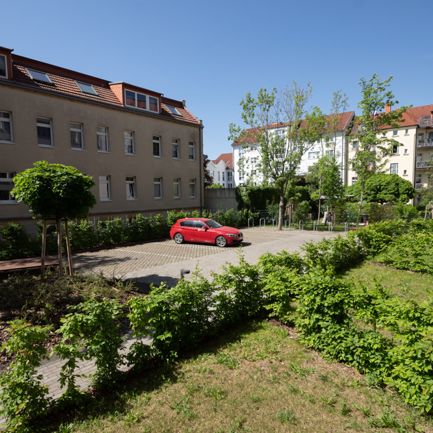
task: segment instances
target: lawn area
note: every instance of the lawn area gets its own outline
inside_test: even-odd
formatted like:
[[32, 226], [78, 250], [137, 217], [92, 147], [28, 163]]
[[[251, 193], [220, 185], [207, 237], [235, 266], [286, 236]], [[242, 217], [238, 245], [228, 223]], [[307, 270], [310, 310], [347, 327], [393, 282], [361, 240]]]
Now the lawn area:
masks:
[[400, 297], [405, 300], [412, 300], [418, 302], [431, 300], [433, 295], [433, 275], [418, 273], [395, 269], [381, 264], [371, 261], [364, 264], [347, 272], [344, 278], [352, 281], [356, 284], [362, 284], [370, 286], [376, 281], [389, 290], [390, 294]]
[[299, 343], [292, 331], [269, 322], [263, 322], [236, 330], [208, 344], [199, 352], [179, 362], [174, 370], [145, 372], [140, 379], [134, 379], [120, 397], [114, 401], [99, 401], [98, 408], [88, 409], [87, 419], [66, 424], [59, 428], [57, 432], [92, 433], [109, 432], [138, 433], [183, 433], [192, 432], [215, 433], [230, 433], [253, 432], [257, 433], [300, 432], [313, 433], [328, 432], [433, 432], [433, 422], [417, 415], [415, 411], [407, 406], [392, 391], [370, 387], [365, 379], [353, 369], [334, 362], [326, 362], [315, 352], [307, 349]]

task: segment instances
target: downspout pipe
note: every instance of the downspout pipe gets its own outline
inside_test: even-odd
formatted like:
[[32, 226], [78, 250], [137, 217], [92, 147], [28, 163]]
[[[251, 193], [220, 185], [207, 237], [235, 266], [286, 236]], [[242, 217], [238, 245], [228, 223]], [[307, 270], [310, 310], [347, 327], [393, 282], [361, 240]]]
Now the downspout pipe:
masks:
[[199, 133], [199, 167], [200, 189], [200, 216], [204, 215], [203, 214], [204, 202], [204, 178], [203, 174], [204, 170], [203, 163], [204, 165], [203, 156], [203, 151], [204, 153], [203, 144], [203, 131], [204, 127], [203, 122], [204, 121], [200, 120]]

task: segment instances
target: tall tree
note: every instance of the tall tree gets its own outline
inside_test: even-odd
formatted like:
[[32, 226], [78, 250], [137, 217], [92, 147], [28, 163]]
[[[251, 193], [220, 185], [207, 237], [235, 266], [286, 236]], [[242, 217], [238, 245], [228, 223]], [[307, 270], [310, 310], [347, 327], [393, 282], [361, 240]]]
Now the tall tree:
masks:
[[68, 230], [68, 219], [84, 217], [95, 203], [95, 199], [90, 190], [94, 183], [92, 178], [83, 174], [76, 168], [59, 164], [50, 164], [45, 161], [39, 161], [34, 163], [32, 167], [17, 174], [14, 178], [14, 186], [12, 193], [16, 200], [29, 206], [33, 217], [43, 221], [41, 264], [42, 264], [42, 274], [44, 270], [46, 243], [46, 226], [47, 220], [56, 220], [59, 267], [59, 275], [63, 274], [62, 255], [62, 220], [65, 224], [66, 239], [69, 273], [73, 272]]
[[204, 187], [206, 188], [212, 185], [213, 183], [213, 179], [209, 172], [208, 165], [210, 161], [207, 155], [203, 155], [203, 173]]
[[232, 124], [230, 126], [230, 137], [234, 142], [241, 141], [242, 134], [250, 133], [253, 128], [260, 156], [260, 163], [259, 168], [263, 177], [264, 183], [272, 184], [278, 190], [279, 198], [278, 229], [282, 230], [286, 198], [290, 185], [294, 183], [301, 160], [310, 143], [316, 142], [317, 134], [315, 127], [321, 114], [320, 109], [313, 110], [311, 114], [307, 115], [306, 106], [311, 94], [310, 84], [303, 88], [294, 83], [289, 87], [279, 93], [275, 88], [270, 91], [261, 88], [255, 98], [249, 92], [241, 102], [242, 112], [242, 120], [251, 130], [246, 131]]
[[340, 173], [340, 168], [334, 156], [324, 155], [311, 167], [307, 176], [307, 180], [312, 189], [311, 197], [318, 201], [318, 221], [320, 220], [322, 199], [326, 200], [329, 210], [333, 212], [338, 201], [342, 198], [344, 191], [343, 184]]
[[381, 134], [385, 128], [390, 128], [397, 127], [406, 108], [405, 106], [391, 111], [391, 107], [398, 104], [390, 87], [392, 76], [382, 81], [375, 73], [371, 78], [367, 79], [363, 78], [360, 80], [361, 92], [361, 99], [358, 105], [362, 112], [358, 117], [355, 126], [355, 136], [359, 143], [359, 149], [351, 161], [353, 170], [356, 172], [360, 189], [360, 211], [362, 209], [366, 188], [366, 183], [369, 177], [376, 173], [381, 171], [386, 162], [386, 156], [392, 152], [393, 145], [399, 145], [398, 141], [385, 137]]

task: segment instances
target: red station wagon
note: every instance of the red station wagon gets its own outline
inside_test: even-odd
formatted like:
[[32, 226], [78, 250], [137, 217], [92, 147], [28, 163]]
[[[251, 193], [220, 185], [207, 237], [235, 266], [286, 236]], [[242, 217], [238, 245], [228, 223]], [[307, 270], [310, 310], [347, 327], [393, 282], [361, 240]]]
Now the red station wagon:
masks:
[[178, 245], [184, 242], [193, 242], [215, 244], [220, 247], [224, 247], [228, 245], [238, 244], [243, 241], [243, 235], [238, 229], [231, 227], [221, 225], [213, 220], [205, 218], [183, 218], [176, 221], [176, 223], [171, 227], [170, 236]]

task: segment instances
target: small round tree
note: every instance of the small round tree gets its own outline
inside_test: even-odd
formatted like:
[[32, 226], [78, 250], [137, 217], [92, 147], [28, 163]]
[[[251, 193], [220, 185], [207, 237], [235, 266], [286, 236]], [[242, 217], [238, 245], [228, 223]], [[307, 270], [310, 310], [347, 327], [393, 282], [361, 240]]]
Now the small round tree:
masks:
[[17, 174], [14, 178], [14, 186], [12, 193], [16, 200], [28, 205], [34, 218], [41, 220], [43, 224], [42, 235], [42, 251], [41, 256], [42, 274], [44, 270], [46, 247], [46, 232], [47, 220], [56, 220], [59, 267], [60, 276], [63, 272], [62, 257], [62, 232], [61, 221], [65, 222], [65, 228], [69, 273], [72, 274], [72, 263], [67, 220], [86, 216], [89, 210], [95, 203], [95, 199], [90, 190], [94, 183], [92, 177], [85, 175], [74, 167], [60, 164], [51, 164], [45, 161], [34, 162], [33, 167]]

